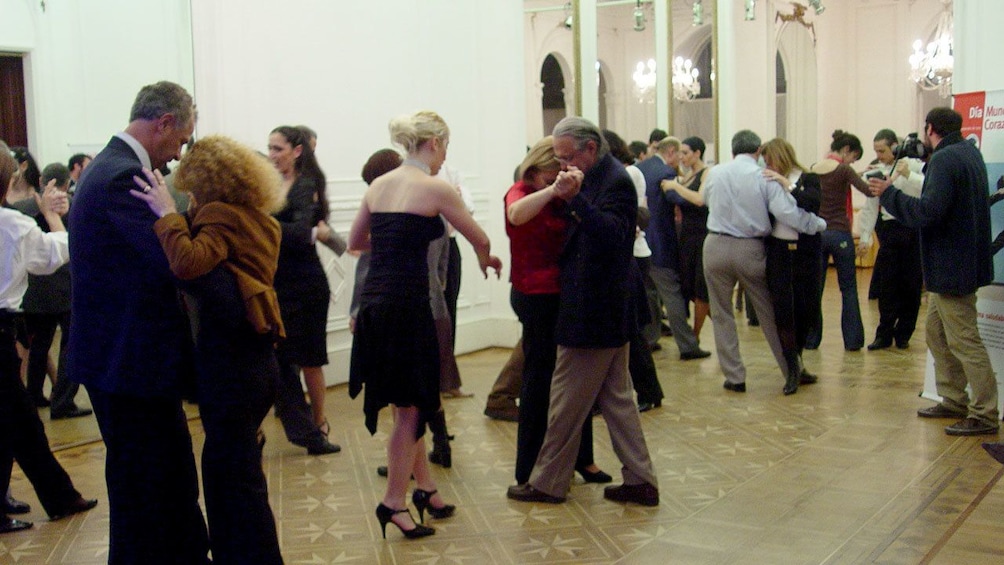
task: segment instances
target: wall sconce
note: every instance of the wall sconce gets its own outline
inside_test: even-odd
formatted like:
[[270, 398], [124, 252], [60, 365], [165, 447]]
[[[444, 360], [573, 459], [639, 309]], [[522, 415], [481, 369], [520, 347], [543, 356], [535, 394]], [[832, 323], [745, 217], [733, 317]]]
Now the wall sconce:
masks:
[[634, 21], [634, 25], [633, 29], [638, 32], [646, 30], [646, 19], [641, 4], [641, 0], [636, 0], [636, 7], [633, 13]]
[[703, 9], [702, 0], [695, 0], [692, 9], [693, 15], [692, 26], [698, 26], [703, 25]]
[[684, 101], [692, 100], [702, 91], [698, 80], [699, 72], [690, 59], [685, 60], [679, 56], [674, 59], [673, 63], [672, 84], [674, 96], [677, 100]]
[[808, 0], [809, 5], [814, 9], [816, 15], [821, 15], [825, 10], [825, 6], [823, 6], [822, 0]]
[[745, 0], [745, 15], [744, 19], [747, 21], [751, 21], [755, 20], [756, 0]]
[[572, 29], [573, 25], [572, 4], [573, 3], [569, 2], [564, 6], [564, 12], [566, 16], [563, 22], [564, 27], [567, 29]]

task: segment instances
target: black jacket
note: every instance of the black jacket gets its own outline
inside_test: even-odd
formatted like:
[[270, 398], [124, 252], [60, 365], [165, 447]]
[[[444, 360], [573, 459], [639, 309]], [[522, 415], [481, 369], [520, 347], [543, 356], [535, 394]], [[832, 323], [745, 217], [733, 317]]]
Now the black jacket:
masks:
[[637, 213], [637, 196], [633, 183], [622, 165], [607, 153], [586, 173], [580, 193], [572, 199], [566, 209], [570, 219], [568, 238], [560, 259], [560, 305], [556, 331], [556, 343], [567, 347], [596, 349], [620, 347], [627, 343], [635, 319], [631, 307], [631, 287], [630, 272], [633, 262], [633, 250]]

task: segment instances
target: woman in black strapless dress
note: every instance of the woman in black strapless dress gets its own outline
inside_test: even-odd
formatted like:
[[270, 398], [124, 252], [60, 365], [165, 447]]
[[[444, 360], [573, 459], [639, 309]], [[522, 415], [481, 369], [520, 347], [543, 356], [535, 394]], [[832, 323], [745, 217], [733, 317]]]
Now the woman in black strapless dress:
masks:
[[483, 274], [491, 267], [498, 275], [502, 262], [490, 253], [490, 240], [467, 211], [458, 193], [445, 182], [433, 177], [445, 160], [450, 130], [435, 112], [424, 111], [394, 119], [390, 124], [391, 139], [408, 151], [402, 166], [376, 179], [367, 191], [350, 233], [349, 245], [351, 249], [370, 250], [370, 264], [356, 321], [350, 368], [350, 394], [354, 399], [365, 386], [364, 410], [367, 428], [375, 434], [379, 409], [392, 404], [395, 424], [388, 443], [388, 480], [386, 493], [376, 511], [384, 536], [387, 522], [395, 524], [409, 539], [434, 534], [434, 529], [416, 524], [407, 509], [406, 493], [410, 475], [417, 481], [412, 499], [422, 521], [426, 512], [438, 519], [452, 515], [456, 507], [444, 503], [429, 472], [423, 436], [426, 424], [440, 408], [438, 340], [429, 302], [427, 259], [428, 243], [443, 234], [442, 216], [473, 244]]

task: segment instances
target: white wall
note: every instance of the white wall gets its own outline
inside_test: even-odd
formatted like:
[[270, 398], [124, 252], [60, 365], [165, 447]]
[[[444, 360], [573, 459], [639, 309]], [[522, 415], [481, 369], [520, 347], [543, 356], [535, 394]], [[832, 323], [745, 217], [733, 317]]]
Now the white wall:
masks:
[[[476, 200], [476, 218], [487, 231], [506, 266], [503, 280], [483, 280], [470, 246], [460, 238], [464, 267], [459, 311], [458, 352], [515, 342], [517, 331], [508, 301], [508, 243], [503, 227], [502, 196], [511, 183], [513, 169], [525, 153], [521, 6], [510, 1], [390, 0], [379, 2], [351, 2], [225, 0], [193, 3], [195, 59], [195, 92], [200, 110], [199, 135], [222, 132], [264, 149], [270, 129], [283, 124], [308, 124], [319, 133], [317, 155], [327, 176], [334, 228], [347, 232], [364, 190], [359, 171], [371, 152], [390, 145], [387, 123], [394, 116], [427, 108], [439, 112], [452, 128], [448, 163], [461, 171]], [[333, 291], [329, 320], [329, 381], [346, 378], [351, 337], [346, 328], [355, 260], [347, 256], [338, 259], [323, 251]]]
[[29, 146], [41, 166], [54, 161], [65, 162], [75, 152], [95, 152], [106, 144], [111, 135], [125, 127], [133, 99], [141, 86], [160, 80], [170, 80], [192, 88], [192, 56], [188, 0], [133, 0], [129, 2], [110, 0], [65, 0], [46, 2], [44, 12], [39, 2], [24, 0], [0, 0], [0, 50], [24, 54]]

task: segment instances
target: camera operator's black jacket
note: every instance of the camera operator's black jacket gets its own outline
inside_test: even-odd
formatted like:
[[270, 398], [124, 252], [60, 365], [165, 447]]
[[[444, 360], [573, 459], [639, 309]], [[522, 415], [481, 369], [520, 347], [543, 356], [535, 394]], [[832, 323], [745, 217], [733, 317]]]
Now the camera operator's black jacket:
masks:
[[991, 237], [988, 195], [989, 185], [985, 163], [979, 150], [957, 132], [946, 135], [933, 153], [924, 170], [925, 176], [920, 199], [906, 195], [894, 187], [888, 188], [881, 196], [880, 203], [904, 225], [920, 229], [924, 278], [927, 289], [932, 292], [958, 296], [971, 294], [993, 280], [993, 267], [990, 246]]

